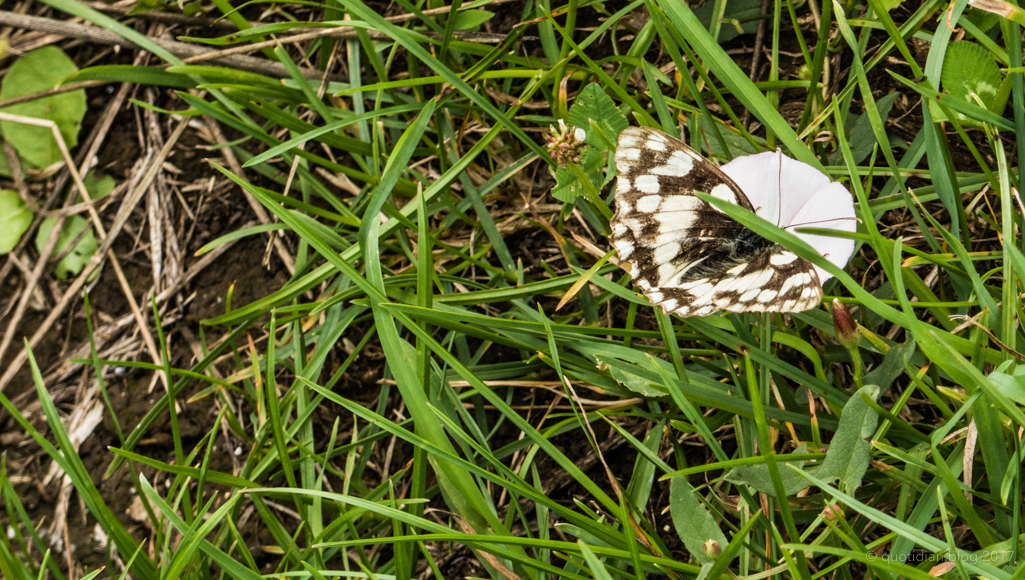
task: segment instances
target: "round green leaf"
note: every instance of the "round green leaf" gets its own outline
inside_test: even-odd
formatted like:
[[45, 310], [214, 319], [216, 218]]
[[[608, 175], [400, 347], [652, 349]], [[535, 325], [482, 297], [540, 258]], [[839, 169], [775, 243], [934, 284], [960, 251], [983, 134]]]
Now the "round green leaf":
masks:
[[[94, 172], [90, 172], [82, 179], [91, 200], [96, 200], [104, 197], [110, 194], [116, 186], [116, 182], [111, 175], [97, 176]], [[78, 197], [79, 201], [81, 201], [81, 196]]]
[[[78, 71], [77, 67], [63, 51], [53, 45], [30, 52], [18, 59], [11, 67], [0, 85], [0, 101], [59, 87], [66, 77]], [[50, 120], [56, 123], [65, 142], [69, 149], [76, 145], [78, 135], [86, 110], [86, 99], [84, 91], [79, 90], [15, 105], [1, 109], [5, 113]], [[0, 127], [5, 139], [15, 148], [23, 159], [35, 167], [46, 167], [60, 160], [62, 156], [50, 129], [2, 120]]]
[[0, 255], [6, 254], [12, 251], [31, 224], [33, 215], [15, 191], [9, 190], [0, 190]]
[[999, 68], [992, 54], [984, 47], [968, 40], [949, 43], [946, 51], [941, 76], [942, 85], [951, 95], [965, 100], [973, 104], [979, 104], [971, 95], [975, 93], [987, 108], [992, 107], [1002, 80]]
[[[80, 232], [86, 230], [75, 246], [57, 266], [54, 271], [57, 277], [62, 280], [78, 274], [97, 250], [98, 246], [95, 236], [88, 223], [84, 218], [76, 215], [65, 220], [63, 228], [59, 235], [53, 255], [62, 254], [69, 245], [78, 237]], [[45, 246], [57, 218], [47, 218], [40, 225], [36, 238], [36, 249], [41, 252]]]
[[568, 113], [568, 125], [585, 130], [585, 142], [593, 147], [604, 151], [608, 149], [604, 140], [594, 134], [590, 126], [591, 121], [595, 122], [610, 142], [614, 143], [621, 132], [629, 126], [628, 120], [616, 107], [615, 103], [604, 91], [599, 83], [590, 83], [580, 91]]

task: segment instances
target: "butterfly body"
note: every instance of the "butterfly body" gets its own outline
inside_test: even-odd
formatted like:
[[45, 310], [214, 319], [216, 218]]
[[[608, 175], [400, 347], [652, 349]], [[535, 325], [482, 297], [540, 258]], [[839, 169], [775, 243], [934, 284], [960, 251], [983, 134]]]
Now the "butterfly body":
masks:
[[[802, 215], [810, 213], [773, 199], [761, 201], [755, 208], [741, 187], [719, 168], [680, 141], [652, 128], [632, 127], [621, 132], [615, 160], [618, 174], [616, 197], [617, 211], [612, 221], [612, 243], [623, 261], [629, 263], [632, 278], [652, 303], [681, 316], [706, 315], [718, 310], [738, 312], [798, 312], [813, 308], [821, 302], [821, 282], [816, 267], [779, 244], [767, 240], [695, 195], [698, 191], [757, 212]], [[853, 219], [853, 206], [849, 194], [838, 202], [813, 196], [803, 205], [814, 209], [818, 204], [837, 205], [845, 216], [849, 205], [851, 218], [840, 217], [836, 220]], [[780, 184], [784, 165], [799, 164], [816, 173], [812, 180], [824, 179], [830, 196], [837, 193], [826, 177], [812, 167], [779, 156]], [[853, 242], [837, 250], [845, 264], [853, 249]], [[764, 153], [748, 163], [772, 161], [777, 153]], [[776, 175], [763, 171], [759, 179], [770, 180], [777, 186]], [[779, 197], [787, 195], [779, 184]], [[744, 178], [750, 180], [752, 175], [743, 173]]]

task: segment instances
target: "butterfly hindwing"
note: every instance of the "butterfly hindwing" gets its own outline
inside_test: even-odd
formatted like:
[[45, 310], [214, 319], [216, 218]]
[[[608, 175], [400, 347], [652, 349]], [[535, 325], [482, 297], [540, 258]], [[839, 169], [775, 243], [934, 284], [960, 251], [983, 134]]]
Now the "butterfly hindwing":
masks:
[[616, 196], [617, 212], [612, 221], [612, 242], [622, 259], [630, 264], [632, 278], [653, 303], [683, 316], [710, 314], [717, 310], [790, 312], [811, 309], [821, 300], [821, 286], [811, 264], [782, 247], [764, 239], [693, 194], [699, 191], [755, 211], [748, 199], [738, 186], [715, 165], [681, 142], [652, 128], [631, 127], [620, 134], [615, 160], [618, 174]]
[[789, 251], [784, 250], [777, 252], [766, 252], [749, 262], [740, 264], [730, 269], [677, 286], [651, 288], [646, 294], [653, 303], [660, 305], [668, 312], [674, 312], [684, 316], [707, 315], [720, 310], [735, 312], [799, 312], [813, 308], [821, 302], [821, 287], [815, 270], [800, 264], [801, 259]]

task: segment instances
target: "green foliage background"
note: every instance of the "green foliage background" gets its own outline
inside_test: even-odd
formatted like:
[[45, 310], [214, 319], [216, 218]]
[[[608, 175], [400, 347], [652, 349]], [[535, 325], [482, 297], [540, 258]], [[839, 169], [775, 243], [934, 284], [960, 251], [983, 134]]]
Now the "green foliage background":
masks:
[[[323, 37], [304, 54], [268, 49], [292, 74], [285, 82], [219, 67], [187, 65], [133, 30], [74, 0], [45, 0], [46, 4], [119, 33], [170, 64], [171, 68], [91, 67], [75, 77], [202, 88], [178, 93], [189, 114], [204, 114], [245, 137], [233, 150], [262, 179], [258, 186], [217, 168], [265, 206], [298, 243], [295, 275], [273, 295], [249, 304], [232, 304], [205, 329], [220, 336], [192, 368], [92, 359], [97, 378], [113, 364], [166, 374], [171, 387], [137, 425], [126, 425], [110, 472], [128, 464], [156, 533], [141, 543], [106, 505], [66, 434], [36, 366], [36, 387], [52, 433], [41, 435], [6, 397], [0, 401], [66, 473], [134, 578], [261, 578], [263, 572], [237, 524], [247, 507], [277, 545], [273, 577], [441, 578], [442, 552], [459, 549], [491, 578], [909, 578], [924, 579], [945, 560], [953, 577], [1021, 579], [1021, 429], [1025, 428], [1022, 317], [1021, 162], [1025, 157], [1025, 111], [1020, 24], [1002, 18], [981, 29], [964, 0], [899, 5], [817, 2], [814, 27], [801, 27], [810, 5], [774, 0], [765, 14], [768, 79], [754, 82], [722, 45], [724, 30], [745, 17], [718, 0], [704, 21], [684, 3], [638, 0], [622, 5], [531, 0], [522, 4], [397, 2], [413, 18], [394, 24], [361, 0], [332, 0], [314, 20], [357, 33], [343, 40], [348, 80], [326, 84], [327, 99], [295, 66], [301, 57], [325, 64], [337, 41]], [[589, 252], [572, 234], [588, 229], [598, 241], [608, 230], [611, 172], [605, 165], [617, 134], [628, 123], [659, 127], [717, 159], [776, 147], [846, 183], [857, 203], [859, 254], [843, 272], [795, 237], [739, 208], [708, 198], [737, 220], [835, 274], [824, 290], [857, 312], [861, 338], [853, 353], [837, 345], [828, 309], [784, 316], [743, 314], [677, 319], [652, 310], [619, 268]], [[565, 262], [526, 274], [520, 251], [488, 208], [493, 195], [535, 169], [555, 176], [562, 209], [544, 230]], [[18, 580], [63, 573], [45, 551], [9, 480], [0, 472], [0, 488], [15, 538], [0, 537], [0, 574]], [[335, 387], [366, 343], [383, 349], [386, 380], [374, 409], [349, 399]], [[589, 148], [581, 167], [557, 170], [539, 137], [560, 118], [587, 128]], [[176, 406], [195, 390], [219, 404], [218, 426], [189, 448], [181, 443]], [[233, 45], [314, 27], [303, 18], [248, 26], [226, 2], [214, 1], [212, 10], [239, 24], [239, 32], [206, 43]], [[223, 425], [248, 444], [238, 474], [211, 469], [212, 444]], [[875, 92], [882, 79], [913, 101], [913, 139], [896, 139], [886, 121], [897, 97]], [[176, 446], [174, 463], [146, 456], [139, 444], [162, 417], [169, 417]], [[497, 45], [452, 33], [482, 26], [511, 5], [523, 10]], [[374, 481], [368, 467], [390, 440], [409, 447], [413, 460]], [[552, 387], [561, 406], [541, 419], [520, 409], [528, 384]], [[226, 354], [248, 373], [238, 383], [216, 379], [207, 369]], [[322, 180], [316, 169], [343, 174], [361, 187], [359, 195], [343, 196]], [[362, 330], [352, 354], [334, 369], [326, 365], [334, 344]], [[795, 44], [802, 75], [780, 78], [781, 49]], [[549, 498], [544, 484], [558, 474], [573, 483], [573, 492]], [[313, 431], [317, 411], [340, 414], [327, 438]], [[162, 471], [170, 485], [156, 490], [137, 468]], [[245, 333], [267, 333], [260, 352], [246, 351]], [[796, 101], [803, 113], [789, 120], [780, 109]], [[572, 442], [599, 458], [589, 469]], [[630, 453], [606, 456], [612, 437]], [[920, 564], [907, 559], [914, 549], [933, 556]], [[554, 305], [572, 289], [575, 298], [559, 311]], [[263, 235], [268, 228], [250, 228], [231, 236]], [[293, 196], [281, 194], [294, 167]], [[965, 30], [958, 43], [946, 21]], [[822, 92], [828, 73], [838, 90]], [[551, 110], [521, 106], [541, 99]], [[987, 203], [965, 205], [982, 191]], [[268, 503], [287, 505], [293, 520]], [[395, 394], [406, 411], [388, 407]], [[344, 156], [328, 159], [321, 144]]]

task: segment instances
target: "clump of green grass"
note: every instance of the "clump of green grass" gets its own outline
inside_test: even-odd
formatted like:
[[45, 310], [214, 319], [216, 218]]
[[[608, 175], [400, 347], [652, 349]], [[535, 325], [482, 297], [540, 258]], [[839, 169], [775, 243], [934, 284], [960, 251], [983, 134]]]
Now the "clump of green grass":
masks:
[[[440, 578], [463, 574], [507, 578], [913, 578], [1021, 578], [1021, 442], [1025, 372], [1019, 352], [1022, 279], [1020, 166], [1025, 154], [1020, 25], [958, 2], [909, 4], [771, 1], [752, 15], [715, 0], [705, 22], [683, 3], [636, 0], [617, 9], [602, 3], [397, 3], [414, 18], [391, 22], [361, 0], [337, 0], [313, 14], [357, 36], [272, 51], [294, 75], [282, 83], [221, 68], [174, 66], [159, 78], [206, 91], [178, 94], [188, 107], [238, 132], [234, 153], [263, 178], [257, 186], [217, 167], [273, 213], [298, 247], [295, 276], [270, 296], [205, 322], [206, 356], [190, 369], [93, 359], [97, 379], [113, 364], [166, 374], [170, 388], [137, 425], [118, 424], [123, 436], [109, 470], [130, 469], [155, 533], [135, 538], [108, 507], [67, 437], [37, 369], [33, 368], [50, 435], [21, 424], [65, 471], [112, 544], [110, 576], [125, 566], [136, 579], [234, 577], [278, 577]], [[682, 319], [666, 316], [633, 293], [628, 275], [606, 260], [612, 144], [626, 123], [656, 126], [718, 160], [776, 147], [846, 183], [857, 201], [859, 251], [845, 272], [830, 266], [795, 237], [732, 207], [726, 213], [836, 274], [824, 292], [853, 310], [860, 326], [849, 351], [838, 343], [826, 308], [791, 316], [738, 314]], [[0, 487], [14, 539], [0, 538], [0, 570], [6, 578], [62, 577], [3, 472]], [[719, 42], [726, 28], [759, 23], [769, 68], [755, 83]], [[368, 343], [384, 351], [376, 406], [348, 398], [337, 386]], [[579, 163], [557, 170], [539, 137], [560, 119], [588, 129], [588, 146]], [[177, 431], [179, 408], [212, 404], [219, 410], [213, 428], [188, 449]], [[176, 444], [173, 464], [143, 455], [137, 445], [166, 414]], [[237, 474], [211, 469], [215, 437], [226, 426], [245, 446]], [[348, 81], [322, 84], [303, 79], [293, 62], [328, 63], [332, 50], [345, 59]], [[460, 34], [514, 7], [522, 11], [497, 46]], [[297, 19], [256, 26], [216, 42], [233, 45], [310, 27]], [[910, 98], [902, 140], [886, 122], [895, 100], [875, 88], [881, 83]], [[49, 0], [45, 3], [128, 35], [127, 29], [78, 4]], [[235, 357], [238, 380], [215, 379], [209, 367], [227, 354]], [[319, 170], [342, 174], [360, 186], [359, 195], [341, 195]], [[544, 214], [537, 205], [550, 172], [560, 209]], [[275, 543], [257, 554], [242, 515]], [[522, 247], [509, 232], [514, 219], [529, 223], [531, 245]], [[170, 486], [156, 490], [142, 472], [162, 474]], [[338, 361], [333, 353], [343, 338], [354, 346]], [[118, 80], [142, 80], [141, 72], [113, 71]], [[455, 569], [449, 552], [474, 562]], [[336, 417], [325, 433], [315, 420]], [[265, 226], [231, 236], [263, 235]], [[255, 350], [242, 339], [261, 336]]]

